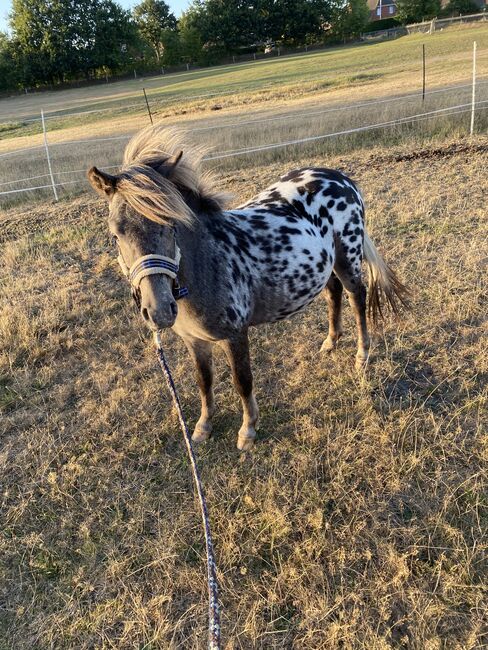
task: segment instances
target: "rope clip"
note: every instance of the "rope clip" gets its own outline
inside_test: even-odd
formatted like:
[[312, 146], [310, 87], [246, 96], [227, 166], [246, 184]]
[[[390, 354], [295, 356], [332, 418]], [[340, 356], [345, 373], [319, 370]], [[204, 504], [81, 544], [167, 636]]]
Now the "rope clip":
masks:
[[154, 343], [157, 349], [161, 349], [162, 347], [161, 336], [161, 332], [162, 331], [158, 330], [153, 333], [153, 335]]

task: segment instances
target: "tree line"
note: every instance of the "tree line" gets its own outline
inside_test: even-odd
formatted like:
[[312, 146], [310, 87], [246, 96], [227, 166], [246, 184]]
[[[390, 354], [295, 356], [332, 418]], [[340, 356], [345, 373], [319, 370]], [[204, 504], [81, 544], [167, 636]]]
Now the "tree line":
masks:
[[[294, 46], [323, 42], [341, 42], [356, 37], [367, 28], [370, 14], [366, 0], [195, 0], [178, 21], [164, 0], [142, 0], [131, 12], [124, 9], [114, 0], [14, 0], [9, 18], [10, 34], [0, 33], [0, 92], [17, 88], [60, 84], [83, 78], [96, 78], [137, 68], [144, 69], [188, 63], [204, 65], [217, 63], [228, 55], [246, 53], [281, 45]], [[440, 0], [398, 0], [399, 20], [413, 22], [441, 14]], [[476, 9], [471, 0], [451, 0], [447, 11], [467, 13]]]

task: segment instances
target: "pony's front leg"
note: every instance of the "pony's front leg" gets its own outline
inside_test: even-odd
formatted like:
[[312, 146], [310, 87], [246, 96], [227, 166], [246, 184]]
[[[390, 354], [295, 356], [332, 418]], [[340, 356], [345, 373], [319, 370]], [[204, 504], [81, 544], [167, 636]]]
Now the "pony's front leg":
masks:
[[212, 426], [211, 419], [215, 410], [213, 388], [213, 376], [212, 343], [198, 339], [186, 339], [185, 337], [184, 341], [195, 363], [201, 400], [201, 414], [193, 432], [192, 439], [195, 442], [202, 442], [206, 440], [210, 437], [212, 430]]
[[231, 367], [235, 386], [241, 398], [243, 409], [243, 422], [238, 434], [237, 448], [240, 450], [247, 450], [252, 448], [256, 434], [256, 428], [259, 416], [259, 412], [256, 400], [253, 393], [253, 379], [250, 364], [248, 335], [246, 329], [244, 331], [222, 342], [221, 344], [225, 352]]

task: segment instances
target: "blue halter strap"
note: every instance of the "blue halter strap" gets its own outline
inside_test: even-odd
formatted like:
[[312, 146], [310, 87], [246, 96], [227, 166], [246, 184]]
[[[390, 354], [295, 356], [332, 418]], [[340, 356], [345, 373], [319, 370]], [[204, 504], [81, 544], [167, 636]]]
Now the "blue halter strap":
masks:
[[173, 294], [176, 300], [180, 299], [189, 295], [188, 287], [180, 287], [177, 278], [181, 256], [180, 251], [175, 241], [175, 249], [176, 259], [156, 254], [151, 254], [140, 257], [129, 269], [120, 253], [118, 257], [118, 261], [124, 273], [127, 277], [133, 289], [138, 292], [141, 279], [149, 275], [162, 274], [167, 275], [173, 279]]
[[148, 275], [163, 273], [175, 279], [178, 271], [180, 267], [175, 262], [158, 255], [148, 255], [139, 259], [130, 269], [129, 280], [132, 284], [139, 283], [140, 279]]

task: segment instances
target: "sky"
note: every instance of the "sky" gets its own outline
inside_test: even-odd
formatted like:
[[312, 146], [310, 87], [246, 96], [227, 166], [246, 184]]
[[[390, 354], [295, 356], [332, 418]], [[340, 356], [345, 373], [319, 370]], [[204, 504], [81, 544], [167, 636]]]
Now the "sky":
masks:
[[[11, 8], [12, 3], [11, 0], [0, 0], [0, 31], [8, 31], [8, 14]], [[175, 16], [178, 18], [181, 14], [188, 6], [190, 4], [190, 0], [166, 0]], [[129, 9], [138, 4], [138, 0], [117, 0], [124, 8]]]

